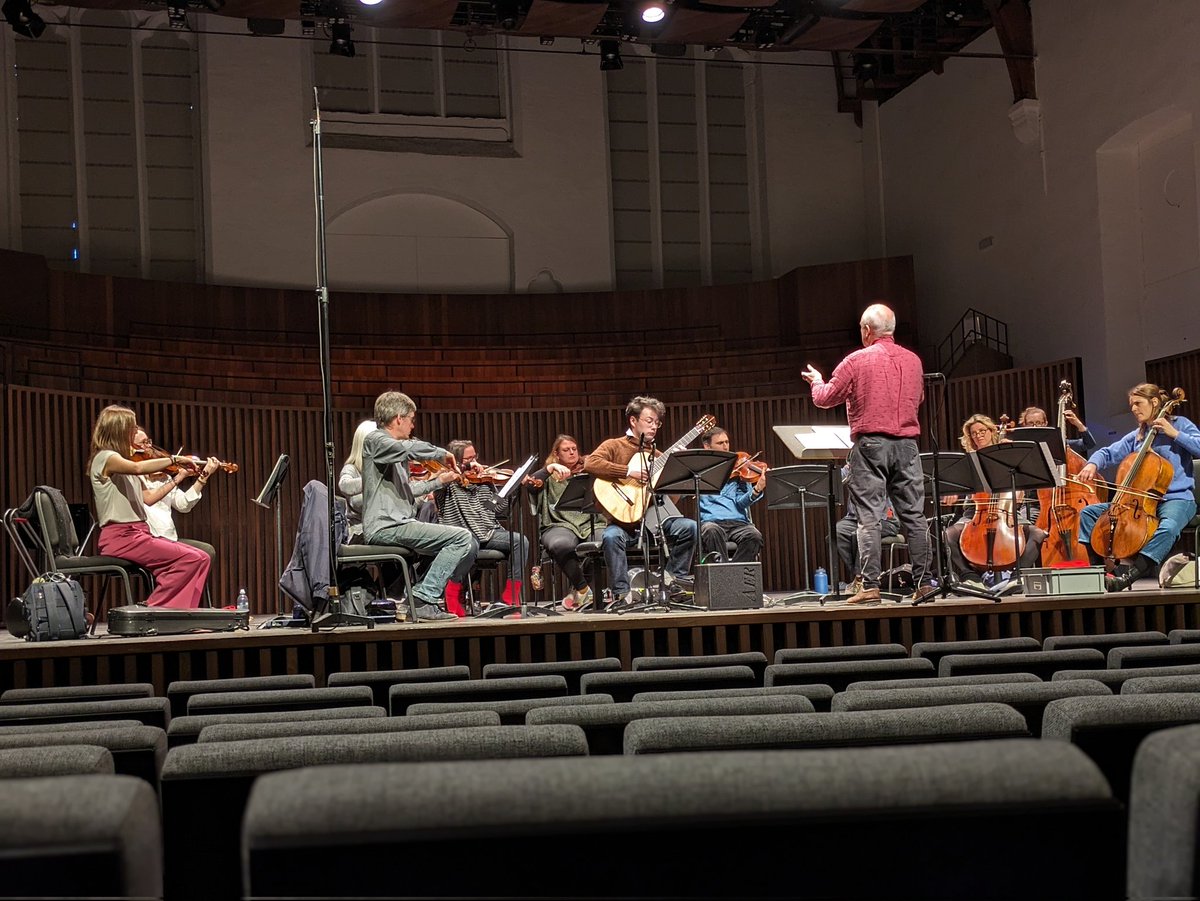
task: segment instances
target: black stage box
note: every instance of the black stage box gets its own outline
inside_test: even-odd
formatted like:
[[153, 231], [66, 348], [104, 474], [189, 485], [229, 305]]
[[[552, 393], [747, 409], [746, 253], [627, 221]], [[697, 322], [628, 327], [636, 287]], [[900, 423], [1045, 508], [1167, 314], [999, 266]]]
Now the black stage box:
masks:
[[728, 610], [757, 609], [763, 607], [762, 570], [760, 562], [747, 563], [723, 563], [696, 565], [695, 570], [695, 604], [711, 610]]

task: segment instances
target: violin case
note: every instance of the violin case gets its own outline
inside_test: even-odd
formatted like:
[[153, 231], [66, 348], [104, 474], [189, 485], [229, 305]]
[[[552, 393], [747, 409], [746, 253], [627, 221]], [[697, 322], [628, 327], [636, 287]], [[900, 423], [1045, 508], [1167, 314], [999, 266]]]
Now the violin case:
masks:
[[140, 604], [109, 609], [107, 617], [108, 634], [120, 636], [141, 636], [174, 635], [200, 631], [222, 631], [249, 630], [249, 612], [230, 609], [210, 608], [180, 609], [148, 606]]

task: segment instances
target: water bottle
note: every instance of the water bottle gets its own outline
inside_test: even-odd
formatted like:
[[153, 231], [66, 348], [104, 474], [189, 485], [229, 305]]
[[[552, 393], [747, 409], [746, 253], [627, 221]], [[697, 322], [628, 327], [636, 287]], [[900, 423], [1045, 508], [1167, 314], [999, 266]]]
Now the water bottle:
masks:
[[249, 599], [245, 588], [241, 588], [237, 597], [236, 606], [237, 611], [242, 612], [249, 612]]
[[532, 589], [536, 591], [542, 590], [544, 586], [544, 582], [540, 565], [535, 565], [531, 567], [530, 576], [530, 581]]
[[818, 567], [814, 574], [814, 590], [819, 594], [824, 594], [828, 593], [829, 587], [829, 582], [826, 570], [822, 567]]

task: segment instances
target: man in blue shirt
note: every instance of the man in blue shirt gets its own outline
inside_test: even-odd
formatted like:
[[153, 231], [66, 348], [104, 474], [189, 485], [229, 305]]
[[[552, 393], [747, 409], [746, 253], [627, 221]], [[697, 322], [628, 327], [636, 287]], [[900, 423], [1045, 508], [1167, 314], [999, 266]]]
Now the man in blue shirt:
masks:
[[[763, 545], [762, 533], [750, 522], [749, 511], [751, 505], [763, 497], [767, 476], [765, 465], [763, 472], [753, 484], [737, 479], [727, 482], [718, 494], [701, 494], [699, 500], [702, 558], [706, 562], [714, 562], [709, 555], [717, 555], [724, 562], [747, 562], [757, 559]], [[729, 452], [730, 448], [729, 434], [723, 428], [713, 428], [702, 437], [703, 448]], [[733, 542], [737, 547], [732, 557], [728, 560], [727, 542]]]
[[[1127, 456], [1137, 451], [1149, 428], [1156, 431], [1150, 447], [1173, 467], [1173, 478], [1163, 498], [1157, 505], [1158, 526], [1126, 570], [1119, 575], [1106, 575], [1105, 590], [1118, 591], [1131, 586], [1138, 579], [1160, 566], [1183, 529], [1196, 513], [1194, 494], [1193, 460], [1200, 457], [1200, 428], [1182, 416], [1162, 416], [1160, 412], [1169, 397], [1157, 385], [1142, 383], [1129, 390], [1129, 405], [1137, 424], [1136, 429], [1114, 444], [1094, 452], [1078, 477], [1083, 482], [1093, 482], [1100, 469], [1119, 465]], [[1098, 518], [1108, 507], [1108, 503], [1086, 506], [1080, 513], [1079, 540], [1091, 554], [1090, 539]]]

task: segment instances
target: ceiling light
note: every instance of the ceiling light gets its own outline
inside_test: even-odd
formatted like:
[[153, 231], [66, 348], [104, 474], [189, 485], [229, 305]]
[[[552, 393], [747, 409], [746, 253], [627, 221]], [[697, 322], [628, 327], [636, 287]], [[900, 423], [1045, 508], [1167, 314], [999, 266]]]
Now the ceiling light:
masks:
[[600, 43], [600, 71], [606, 71], [619, 70], [623, 68], [619, 42], [615, 40], [602, 40]]
[[383, 0], [359, 0], [360, 3], [367, 6], [374, 6], [379, 4]]
[[45, 31], [45, 24], [43, 19], [33, 12], [29, 0], [5, 0], [1, 9], [4, 17], [16, 34], [33, 38], [39, 37]]
[[666, 8], [664, 3], [658, 2], [651, 2], [642, 8], [641, 13], [641, 18], [643, 22], [653, 24], [661, 22], [666, 17]]
[[497, 25], [502, 31], [512, 31], [516, 29], [521, 11], [518, 0], [493, 0], [493, 8]]

